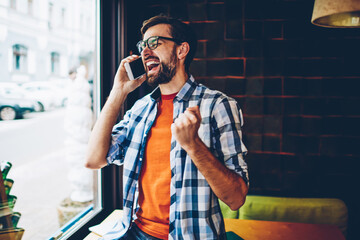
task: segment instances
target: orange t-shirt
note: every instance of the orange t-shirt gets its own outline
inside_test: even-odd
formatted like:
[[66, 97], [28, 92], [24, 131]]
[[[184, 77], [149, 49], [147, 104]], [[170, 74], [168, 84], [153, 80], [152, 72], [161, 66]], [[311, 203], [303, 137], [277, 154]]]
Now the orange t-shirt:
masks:
[[146, 233], [157, 238], [164, 239], [168, 239], [169, 229], [170, 188], [171, 175], [170, 162], [171, 138], [171, 125], [173, 122], [173, 100], [177, 93], [169, 95], [162, 95], [161, 100], [158, 105], [157, 117], [152, 127], [149, 132], [145, 153], [145, 157], [142, 166], [139, 182], [139, 202], [140, 208], [137, 214], [138, 219], [134, 221], [140, 229]]

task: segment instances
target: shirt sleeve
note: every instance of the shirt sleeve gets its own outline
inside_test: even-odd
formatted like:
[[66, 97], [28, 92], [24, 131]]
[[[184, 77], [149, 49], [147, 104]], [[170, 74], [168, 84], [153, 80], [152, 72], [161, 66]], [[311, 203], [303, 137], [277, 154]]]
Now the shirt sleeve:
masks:
[[242, 135], [241, 128], [243, 124], [242, 112], [236, 101], [232, 98], [225, 97], [218, 99], [214, 106], [212, 114], [212, 139], [215, 152], [219, 160], [223, 161], [226, 167], [240, 175], [243, 178], [247, 185], [249, 184], [247, 165], [243, 157], [247, 154], [247, 150], [242, 140]]
[[131, 113], [130, 111], [127, 111], [123, 119], [119, 123], [114, 126], [112, 131], [111, 138], [111, 143], [106, 158], [108, 165], [111, 164], [122, 165], [123, 163], [127, 147], [127, 134], [129, 127], [129, 121]]

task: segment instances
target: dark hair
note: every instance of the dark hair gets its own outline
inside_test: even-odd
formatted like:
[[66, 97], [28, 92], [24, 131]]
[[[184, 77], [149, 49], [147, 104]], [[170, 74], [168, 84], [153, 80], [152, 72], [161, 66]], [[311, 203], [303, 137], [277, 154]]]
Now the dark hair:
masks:
[[156, 25], [161, 24], [166, 24], [170, 25], [170, 33], [172, 37], [182, 42], [186, 42], [189, 44], [190, 48], [189, 52], [186, 57], [185, 62], [185, 69], [188, 73], [190, 64], [194, 58], [197, 48], [197, 38], [195, 33], [191, 27], [180, 20], [164, 15], [158, 15], [144, 21], [141, 30], [142, 37], [148, 29]]

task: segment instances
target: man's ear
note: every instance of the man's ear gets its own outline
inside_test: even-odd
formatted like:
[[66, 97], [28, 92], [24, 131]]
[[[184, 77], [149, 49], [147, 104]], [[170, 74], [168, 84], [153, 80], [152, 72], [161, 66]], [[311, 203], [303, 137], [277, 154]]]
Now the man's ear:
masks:
[[180, 43], [182, 44], [178, 46], [178, 50], [177, 51], [178, 55], [178, 59], [180, 60], [185, 59], [190, 50], [190, 47], [188, 43], [186, 42], [182, 42], [184, 43]]

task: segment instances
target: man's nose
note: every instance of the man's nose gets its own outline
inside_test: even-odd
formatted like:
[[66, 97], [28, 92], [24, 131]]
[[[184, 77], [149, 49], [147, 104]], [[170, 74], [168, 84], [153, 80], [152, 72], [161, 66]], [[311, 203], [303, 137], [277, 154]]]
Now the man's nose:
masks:
[[148, 45], [146, 45], [146, 46], [142, 51], [142, 53], [141, 53], [143, 57], [147, 57], [145, 56], [150, 55], [152, 50], [149, 49]]

